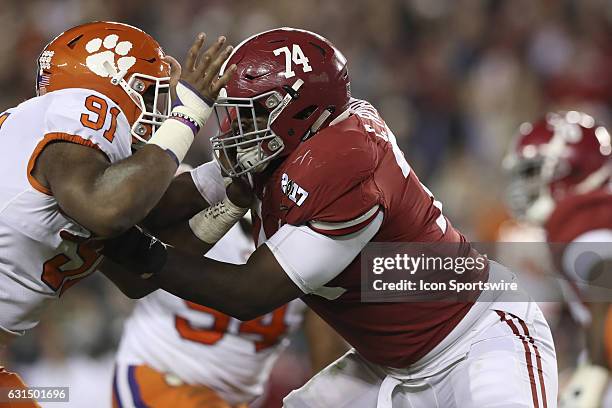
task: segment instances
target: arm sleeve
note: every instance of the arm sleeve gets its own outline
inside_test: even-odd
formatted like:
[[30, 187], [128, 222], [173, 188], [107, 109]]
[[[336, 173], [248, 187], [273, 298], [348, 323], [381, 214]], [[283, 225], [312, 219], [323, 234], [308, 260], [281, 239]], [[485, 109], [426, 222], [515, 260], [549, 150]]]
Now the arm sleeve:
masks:
[[[347, 235], [339, 236], [328, 236], [317, 232], [307, 226], [295, 226], [287, 224], [283, 225], [266, 243], [281, 266], [290, 278], [305, 294], [314, 293], [344, 270], [359, 254], [368, 242], [376, 235], [383, 221], [383, 213], [379, 212], [370, 222], [358, 231]], [[304, 256], [310, 253], [314, 256]]]
[[197, 167], [191, 171], [191, 176], [196, 187], [204, 199], [211, 205], [221, 201], [226, 197], [226, 185], [222, 176], [220, 168], [217, 162], [213, 160]]

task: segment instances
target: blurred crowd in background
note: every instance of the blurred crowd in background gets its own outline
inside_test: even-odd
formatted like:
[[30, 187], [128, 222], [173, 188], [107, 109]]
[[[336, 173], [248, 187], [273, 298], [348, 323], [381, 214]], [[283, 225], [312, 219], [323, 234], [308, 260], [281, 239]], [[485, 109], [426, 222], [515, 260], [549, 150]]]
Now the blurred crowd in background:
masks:
[[[115, 20], [138, 26], [154, 36], [169, 53], [180, 60], [197, 32], [205, 31], [211, 38], [224, 33], [234, 45], [254, 33], [284, 25], [312, 30], [332, 40], [348, 59], [353, 96], [369, 100], [381, 111], [415, 171], [444, 205], [444, 214], [472, 240], [490, 241], [505, 237], [508, 216], [503, 205], [502, 159], [519, 123], [535, 119], [549, 110], [566, 109], [584, 110], [606, 125], [612, 123], [612, 0], [305, 0], [301, 1], [149, 0], [37, 0], [29, 1], [3, 0], [0, 10], [0, 112], [34, 95], [36, 59], [44, 44], [68, 27], [92, 20]], [[113, 350], [121, 331], [122, 317], [129, 313], [131, 303], [94, 276], [72, 289], [36, 330], [18, 341], [7, 357], [23, 366], [24, 375], [32, 384], [49, 385], [50, 379], [65, 384], [70, 377], [73, 395], [89, 376], [109, 381], [94, 381], [101, 394], [109, 394]], [[573, 330], [560, 305], [550, 306], [561, 368], [570, 365], [579, 345], [562, 335]], [[302, 349], [296, 346], [284, 359], [285, 379], [304, 377]], [[187, 159], [195, 164], [209, 160], [207, 137], [203, 137]], [[530, 240], [530, 234], [518, 235], [518, 240]]]

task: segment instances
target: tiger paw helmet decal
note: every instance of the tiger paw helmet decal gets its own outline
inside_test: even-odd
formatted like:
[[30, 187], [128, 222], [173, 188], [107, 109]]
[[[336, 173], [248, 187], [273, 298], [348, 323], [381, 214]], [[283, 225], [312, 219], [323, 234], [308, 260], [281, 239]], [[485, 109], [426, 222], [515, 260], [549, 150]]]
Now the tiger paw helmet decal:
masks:
[[[97, 21], [74, 27], [62, 33], [45, 46], [38, 60], [36, 87], [38, 96], [59, 90], [77, 88], [93, 90], [112, 100], [124, 114], [129, 124], [133, 142], [139, 144], [148, 139], [161, 124], [170, 111], [170, 98], [161, 98], [162, 94], [166, 94], [170, 86], [170, 65], [165, 59], [165, 53], [157, 41], [145, 32], [133, 26], [114, 22]], [[142, 96], [147, 92], [163, 105], [148, 107]]]
[[[89, 69], [96, 74], [102, 77], [109, 77], [114, 75], [119, 72], [127, 72], [136, 62], [136, 58], [132, 56], [127, 55], [132, 48], [132, 43], [128, 41], [119, 41], [119, 36], [115, 34], [109, 34], [104, 39], [96, 38], [90, 40], [85, 47], [90, 54], [86, 59], [86, 64]], [[117, 55], [120, 58], [116, 59]]]

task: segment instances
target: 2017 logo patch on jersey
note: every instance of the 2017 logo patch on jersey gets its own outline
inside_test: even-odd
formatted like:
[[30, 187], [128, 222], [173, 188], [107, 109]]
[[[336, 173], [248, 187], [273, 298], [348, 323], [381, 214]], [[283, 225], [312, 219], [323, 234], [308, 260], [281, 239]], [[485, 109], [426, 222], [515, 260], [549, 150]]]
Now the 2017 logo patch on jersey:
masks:
[[283, 173], [281, 179], [281, 190], [288, 198], [299, 206], [301, 206], [307, 198], [309, 193], [292, 180], [289, 177], [286, 173]]
[[[117, 34], [110, 34], [103, 39], [99, 38], [95, 38], [89, 41], [86, 45], [86, 50], [91, 54], [86, 59], [86, 64], [89, 69], [96, 74], [103, 77], [110, 77], [115, 75], [116, 73], [129, 70], [136, 62], [136, 58], [132, 56], [127, 55], [134, 45], [128, 41], [122, 41], [118, 42], [119, 38]], [[102, 45], [107, 50], [101, 51]], [[116, 61], [116, 56], [121, 56]]]

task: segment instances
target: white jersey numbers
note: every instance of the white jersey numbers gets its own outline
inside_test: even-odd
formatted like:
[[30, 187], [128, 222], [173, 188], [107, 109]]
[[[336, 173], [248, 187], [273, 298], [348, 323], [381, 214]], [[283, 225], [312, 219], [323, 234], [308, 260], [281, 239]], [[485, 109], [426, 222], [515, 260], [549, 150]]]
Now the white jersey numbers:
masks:
[[289, 177], [286, 173], [283, 173], [281, 180], [281, 190], [288, 198], [299, 206], [301, 206], [309, 195], [309, 193], [292, 180]]
[[306, 57], [301, 48], [298, 44], [293, 44], [291, 51], [288, 46], [287, 46], [276, 49], [273, 52], [275, 56], [279, 56], [282, 53], [284, 53], [285, 59], [285, 72], [280, 74], [283, 74], [287, 78], [295, 77], [295, 71], [293, 71], [292, 63], [297, 65], [301, 65], [304, 73], [312, 71], [312, 67], [309, 64], [309, 59]]
[[405, 158], [403, 153], [397, 144], [396, 137], [379, 115], [377, 111], [370, 105], [361, 100], [352, 100], [350, 106], [353, 112], [364, 120], [363, 126], [367, 132], [383, 139], [391, 144], [393, 153], [397, 163], [401, 170], [404, 177], [407, 178], [410, 173], [411, 169]]

